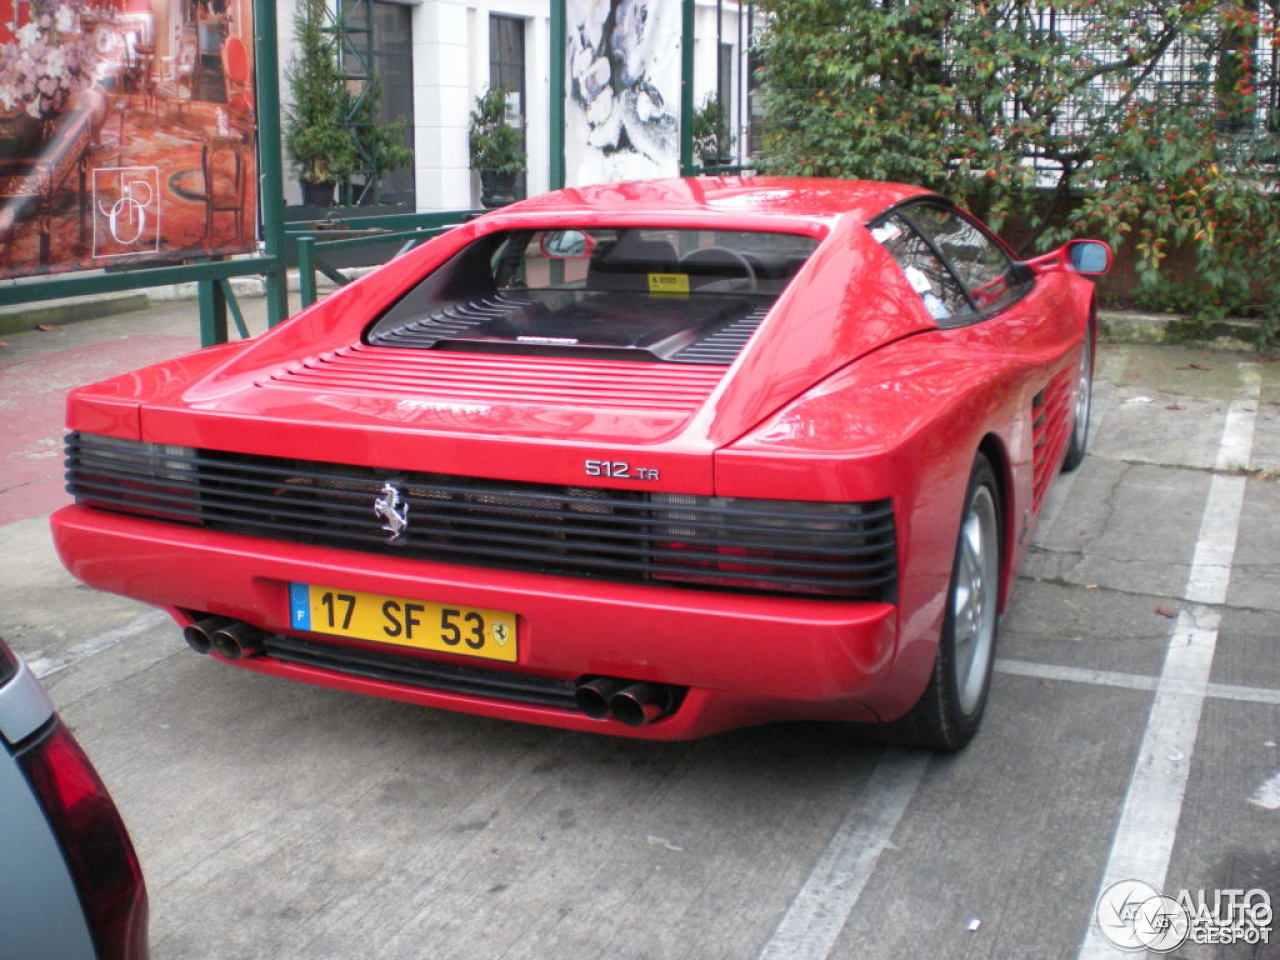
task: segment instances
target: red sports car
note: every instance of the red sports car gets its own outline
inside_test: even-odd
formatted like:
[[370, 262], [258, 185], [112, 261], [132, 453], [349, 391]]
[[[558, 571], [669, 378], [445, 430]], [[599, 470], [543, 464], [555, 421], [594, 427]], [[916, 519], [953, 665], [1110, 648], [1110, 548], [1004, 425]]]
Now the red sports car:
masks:
[[598, 186], [550, 193], [480, 217], [387, 264], [257, 339], [212, 348], [74, 391], [68, 401], [68, 488], [75, 500], [51, 520], [62, 560], [85, 583], [166, 607], [196, 651], [263, 673], [437, 707], [595, 732], [674, 740], [777, 719], [878, 722], [909, 742], [956, 749], [975, 733], [989, 690], [996, 626], [1053, 477], [1084, 457], [1095, 329], [1093, 276], [1109, 267], [1107, 246], [1083, 240], [1021, 262], [980, 223], [934, 194], [901, 184], [770, 178], [703, 178]]

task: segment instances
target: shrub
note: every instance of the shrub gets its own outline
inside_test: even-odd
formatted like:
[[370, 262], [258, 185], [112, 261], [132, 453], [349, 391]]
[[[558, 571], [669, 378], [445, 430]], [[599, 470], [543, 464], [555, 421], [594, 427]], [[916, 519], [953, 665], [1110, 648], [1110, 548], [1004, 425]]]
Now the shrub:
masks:
[[506, 120], [508, 92], [500, 87], [493, 87], [475, 98], [475, 108], [469, 116], [468, 143], [471, 168], [477, 171], [486, 170], [504, 174], [515, 174], [524, 169], [526, 164], [521, 132]]
[[[766, 137], [762, 167], [770, 172], [899, 180], [921, 184], [964, 204], [999, 228], [1015, 217], [1038, 248], [1086, 231], [1130, 250], [1137, 263], [1137, 295], [1178, 301], [1197, 318], [1276, 303], [1280, 293], [1280, 205], [1271, 193], [1280, 152], [1276, 117], [1259, 117], [1252, 65], [1257, 47], [1280, 45], [1280, 34], [1261, 38], [1260, 30], [1276, 31], [1276, 0], [1248, 5], [1194, 0], [1179, 3], [1076, 0], [1053, 4], [881, 0], [762, 0], [771, 17], [763, 42]], [[1175, 281], [1168, 267], [1174, 249], [1195, 265], [1192, 277]], [[1160, 83], [1177, 70], [1178, 84]]]

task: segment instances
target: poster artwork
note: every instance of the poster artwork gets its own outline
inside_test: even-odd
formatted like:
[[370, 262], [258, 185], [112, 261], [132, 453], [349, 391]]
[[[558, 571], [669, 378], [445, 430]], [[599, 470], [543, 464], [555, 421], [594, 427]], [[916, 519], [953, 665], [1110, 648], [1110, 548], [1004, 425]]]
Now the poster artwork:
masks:
[[679, 112], [681, 81], [681, 4], [656, 0], [567, 0], [566, 181], [569, 186], [677, 175], [679, 170]]
[[252, 251], [256, 241], [256, 124], [254, 111], [251, 0], [0, 0], [0, 278]]
[[92, 204], [93, 208], [93, 255], [94, 260], [160, 251], [161, 226], [159, 167], [145, 167], [104, 167], [93, 170]]

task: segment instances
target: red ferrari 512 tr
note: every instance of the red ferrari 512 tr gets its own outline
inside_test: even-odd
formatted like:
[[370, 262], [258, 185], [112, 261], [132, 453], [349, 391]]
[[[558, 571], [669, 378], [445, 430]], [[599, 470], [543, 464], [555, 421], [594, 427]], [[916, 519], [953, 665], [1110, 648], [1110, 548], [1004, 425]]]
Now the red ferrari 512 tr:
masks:
[[954, 750], [973, 736], [988, 696], [997, 623], [1055, 474], [1081, 463], [1087, 435], [1095, 324], [1093, 276], [1108, 270], [1110, 249], [1088, 240], [1021, 262], [979, 222], [933, 194], [906, 185], [828, 180], [707, 178], [608, 185], [550, 193], [480, 217], [392, 261], [255, 340], [219, 346], [73, 391], [68, 401], [67, 486], [75, 501], [51, 519], [64, 564], [85, 583], [165, 607], [195, 650], [264, 673], [437, 707], [595, 732], [674, 740], [777, 719], [878, 722], [909, 742]]

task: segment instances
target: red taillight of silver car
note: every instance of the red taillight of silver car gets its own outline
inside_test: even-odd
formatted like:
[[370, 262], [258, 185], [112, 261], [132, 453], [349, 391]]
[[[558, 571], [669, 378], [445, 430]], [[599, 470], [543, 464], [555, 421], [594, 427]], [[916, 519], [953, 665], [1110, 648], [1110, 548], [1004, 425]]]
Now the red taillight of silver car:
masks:
[[141, 868], [123, 822], [107, 790], [78, 743], [58, 719], [19, 751], [18, 760], [60, 841], [64, 857], [73, 876], [99, 960], [147, 960], [148, 901]]

